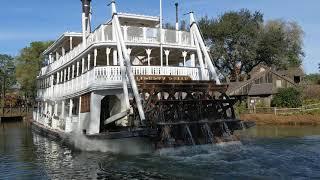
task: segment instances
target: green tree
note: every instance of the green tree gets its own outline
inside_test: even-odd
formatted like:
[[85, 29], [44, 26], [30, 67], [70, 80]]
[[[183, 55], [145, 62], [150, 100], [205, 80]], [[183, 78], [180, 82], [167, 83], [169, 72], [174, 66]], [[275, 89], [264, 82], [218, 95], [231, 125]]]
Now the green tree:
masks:
[[4, 79], [2, 78], [6, 77], [6, 89], [8, 89], [8, 88], [16, 83], [15, 78], [14, 67], [15, 69], [14, 59], [12, 56], [4, 54], [0, 54], [0, 78], [1, 94], [2, 92], [3, 81]]
[[300, 107], [302, 104], [302, 94], [298, 89], [291, 87], [289, 88], [285, 88], [279, 89], [277, 94], [276, 94], [272, 100], [271, 105], [275, 107], [280, 107], [295, 108]]
[[277, 67], [285, 68], [291, 65], [300, 65], [303, 56], [302, 45], [302, 41], [303, 33], [300, 27], [296, 23], [280, 21], [281, 20], [271, 21], [264, 24], [263, 15], [257, 11], [252, 13], [248, 10], [244, 9], [239, 11], [233, 11], [227, 12], [218, 18], [216, 19], [210, 19], [207, 17], [202, 18], [199, 22], [199, 26], [207, 43], [210, 47], [210, 50], [214, 63], [219, 70], [226, 76], [234, 75], [236, 80], [238, 80], [241, 73], [249, 73], [253, 68], [259, 64], [274, 65]]
[[[289, 67], [296, 67], [301, 65], [304, 54], [302, 47], [303, 45], [303, 37], [304, 33], [301, 27], [295, 22], [287, 22], [280, 20], [273, 20], [267, 22], [264, 27], [263, 31], [263, 35], [261, 39], [261, 43], [259, 49], [258, 55], [263, 54], [263, 53], [267, 54], [267, 60], [264, 61], [261, 59], [262, 62], [266, 62], [267, 65], [275, 65], [281, 69], [285, 69]], [[266, 47], [266, 43], [270, 45]]]
[[316, 74], [318, 73], [314, 74], [310, 74], [306, 75], [304, 79], [305, 79], [305, 81], [309, 84], [320, 84], [320, 74]]
[[43, 59], [42, 52], [49, 47], [52, 43], [51, 41], [46, 41], [48, 42], [32, 42], [29, 47], [26, 47], [22, 49], [19, 55], [16, 59], [16, 77], [21, 86], [21, 90], [25, 93], [25, 95], [34, 97], [35, 96], [36, 88], [36, 78], [39, 73], [41, 66], [42, 68]]

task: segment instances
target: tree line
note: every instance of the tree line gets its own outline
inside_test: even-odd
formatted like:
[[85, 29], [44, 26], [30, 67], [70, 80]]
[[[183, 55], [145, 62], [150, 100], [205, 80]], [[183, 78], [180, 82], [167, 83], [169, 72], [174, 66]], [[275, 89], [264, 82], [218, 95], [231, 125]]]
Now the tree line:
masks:
[[203, 17], [199, 22], [199, 26], [209, 47], [213, 62], [220, 71], [227, 78], [233, 76], [236, 81], [238, 81], [241, 74], [248, 74], [256, 65], [263, 64], [274, 67], [278, 69], [285, 69], [291, 66], [300, 66], [304, 57], [303, 46], [303, 29], [295, 22], [289, 22], [282, 20], [270, 20], [265, 23], [262, 12], [251, 12], [245, 8], [239, 11], [233, 11], [227, 12], [217, 18], [213, 18]]
[[[0, 79], [1, 83], [1, 91], [3, 88], [3, 82], [5, 76], [6, 82], [5, 86], [7, 90], [14, 85], [18, 84], [20, 89], [20, 95], [32, 99], [34, 99], [36, 95], [36, 78], [39, 73], [41, 67], [43, 62], [42, 52], [49, 47], [52, 43], [52, 41], [46, 41], [42, 42], [32, 42], [29, 46], [22, 49], [17, 57], [13, 57], [9, 55], [4, 54], [0, 54], [0, 75], [2, 78]], [[1, 95], [2, 97], [2, 90]]]
[[[303, 39], [304, 33], [301, 27], [295, 22], [280, 20], [270, 20], [265, 22], [262, 13], [258, 11], [252, 12], [246, 9], [236, 11], [229, 11], [216, 18], [203, 17], [198, 22], [199, 27], [207, 44], [210, 48], [210, 52], [214, 64], [227, 81], [231, 79], [238, 81], [241, 75], [247, 74], [257, 65], [262, 64], [274, 67], [277, 69], [285, 69], [292, 66], [300, 66], [304, 57], [303, 44]], [[42, 53], [53, 41], [47, 41], [45, 42], [32, 42], [29, 46], [22, 49], [16, 58], [6, 55], [0, 55], [0, 67], [13, 65], [15, 68], [14, 72], [11, 72], [10, 80], [7, 85], [13, 84], [17, 81], [21, 87], [21, 92], [28, 96], [35, 97], [36, 91], [36, 78], [42, 65], [43, 60]], [[180, 29], [189, 30], [188, 24], [184, 21], [180, 23]], [[167, 23], [163, 26], [171, 29], [175, 27]]]

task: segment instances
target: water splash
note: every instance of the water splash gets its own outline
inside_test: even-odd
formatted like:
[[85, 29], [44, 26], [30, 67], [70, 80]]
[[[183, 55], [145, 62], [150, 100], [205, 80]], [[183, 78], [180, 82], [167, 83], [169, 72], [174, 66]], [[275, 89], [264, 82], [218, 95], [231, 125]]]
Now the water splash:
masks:
[[74, 131], [76, 132], [71, 133], [70, 139], [75, 148], [84, 151], [88, 151], [107, 152], [128, 154], [132, 155], [148, 153], [152, 152], [152, 148], [150, 144], [144, 139], [139, 138], [135, 138], [113, 139], [95, 139], [89, 138], [78, 131]]

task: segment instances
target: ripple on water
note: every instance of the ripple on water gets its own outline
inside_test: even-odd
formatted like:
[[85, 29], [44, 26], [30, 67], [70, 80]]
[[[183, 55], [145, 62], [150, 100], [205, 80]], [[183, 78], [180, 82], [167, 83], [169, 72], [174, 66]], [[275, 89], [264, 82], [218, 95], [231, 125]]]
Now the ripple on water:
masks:
[[320, 179], [320, 136], [316, 135], [312, 135], [304, 137], [252, 137], [248, 136], [242, 143], [236, 143], [217, 145], [208, 145], [192, 147], [183, 147], [175, 149], [163, 149], [155, 154], [132, 155], [92, 152], [77, 152], [57, 142], [22, 129], [16, 129], [13, 131], [5, 131], [9, 133], [0, 138], [0, 179], [33, 179], [121, 179], [312, 179]]

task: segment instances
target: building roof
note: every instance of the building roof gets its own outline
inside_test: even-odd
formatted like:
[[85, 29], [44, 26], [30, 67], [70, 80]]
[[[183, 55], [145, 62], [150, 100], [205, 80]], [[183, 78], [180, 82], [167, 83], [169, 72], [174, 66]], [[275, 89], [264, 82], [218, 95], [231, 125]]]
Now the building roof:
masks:
[[[137, 14], [127, 13], [120, 13], [122, 12], [118, 13], [119, 20], [121, 25], [131, 26], [148, 27], [153, 27], [151, 28], [157, 27], [160, 23], [160, 17], [156, 16], [141, 15]], [[112, 19], [109, 19], [105, 24], [109, 25], [112, 24]]]
[[65, 41], [67, 38], [72, 37], [82, 38], [82, 33], [72, 32], [66, 32], [64, 33], [51, 45], [41, 54], [45, 55], [49, 54]]
[[277, 73], [283, 76], [304, 76], [305, 73], [304, 72], [302, 67], [290, 67], [286, 70], [283, 70], [277, 71]]
[[[229, 83], [229, 87], [227, 91], [227, 94], [232, 95], [239, 95], [237, 91], [246, 86], [251, 84], [253, 85], [249, 88], [253, 87], [255, 83], [253, 82], [263, 76], [267, 73], [269, 73], [269, 72], [278, 77], [284, 80], [293, 85], [296, 85], [293, 80], [288, 77], [280, 75], [279, 73], [274, 71], [270, 68], [262, 66], [261, 66], [250, 73], [251, 77], [251, 78], [245, 81], [237, 82], [233, 82]], [[256, 93], [254, 92], [258, 91], [254, 89], [253, 88], [252, 93], [256, 95]], [[247, 91], [249, 93], [249, 94], [240, 94], [243, 95], [249, 95], [251, 94], [248, 91], [251, 91], [251, 89], [250, 89]], [[267, 93], [267, 95], [270, 91], [269, 92], [267, 88], [265, 93]], [[271, 94], [275, 93], [276, 92], [271, 92]], [[268, 85], [263, 85], [266, 86]], [[260, 87], [255, 87], [258, 88]], [[266, 84], [268, 84], [267, 82]], [[259, 90], [258, 92], [260, 92]]]
[[273, 94], [273, 84], [271, 83], [264, 83], [260, 84], [254, 84], [252, 85], [248, 94], [249, 96], [262, 95], [269, 95]]

